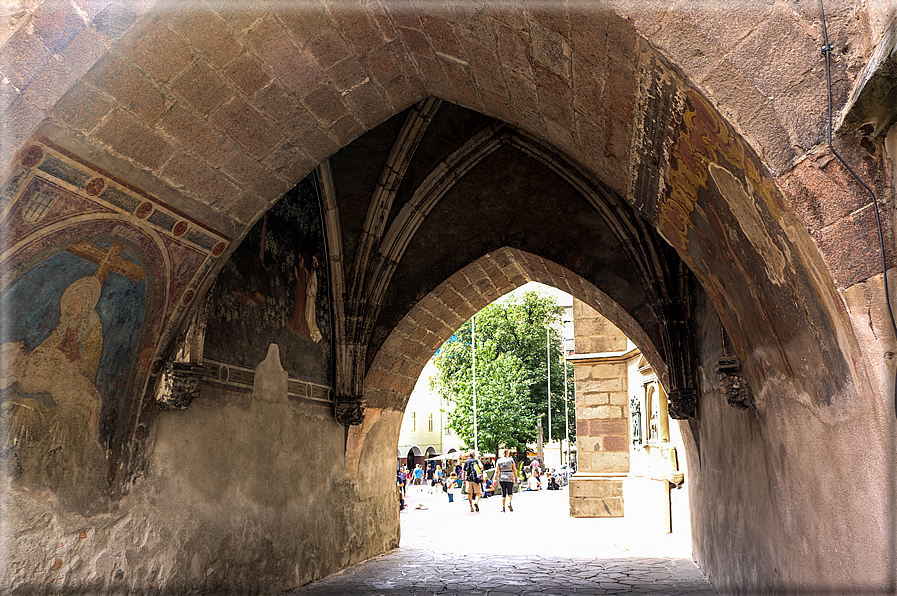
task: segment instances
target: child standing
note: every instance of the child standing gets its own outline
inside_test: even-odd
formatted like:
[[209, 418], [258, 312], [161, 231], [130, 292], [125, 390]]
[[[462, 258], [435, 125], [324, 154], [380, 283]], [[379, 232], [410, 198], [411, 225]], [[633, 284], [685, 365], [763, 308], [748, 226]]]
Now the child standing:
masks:
[[459, 487], [458, 482], [458, 478], [457, 474], [453, 472], [450, 477], [447, 483], [448, 500], [450, 504], [454, 501], [454, 497]]

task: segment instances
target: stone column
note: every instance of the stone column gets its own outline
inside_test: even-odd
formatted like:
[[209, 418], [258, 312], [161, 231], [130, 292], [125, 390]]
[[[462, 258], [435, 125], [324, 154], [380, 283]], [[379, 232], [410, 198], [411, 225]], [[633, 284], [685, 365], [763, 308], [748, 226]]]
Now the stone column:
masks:
[[574, 517], [620, 517], [624, 515], [623, 483], [629, 471], [629, 431], [627, 362], [634, 348], [620, 331], [595, 311], [580, 301], [574, 300], [573, 311], [576, 354], [570, 358], [575, 368], [575, 401], [577, 410], [577, 450], [578, 472], [571, 478], [569, 490], [571, 513]]

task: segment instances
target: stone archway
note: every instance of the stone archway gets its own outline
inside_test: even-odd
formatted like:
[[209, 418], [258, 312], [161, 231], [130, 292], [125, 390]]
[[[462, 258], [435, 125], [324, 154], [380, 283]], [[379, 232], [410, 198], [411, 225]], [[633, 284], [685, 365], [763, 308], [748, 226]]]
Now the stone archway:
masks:
[[[203, 273], [150, 315], [161, 321], [132, 373], [135, 391], [121, 403], [121, 460], [114, 463], [121, 480], [138, 488], [130, 518], [150, 536], [149, 528], [162, 528], [113, 589], [155, 578], [162, 560], [174, 589], [235, 578], [258, 589], [301, 583], [389, 547], [392, 524], [380, 448], [390, 440], [414, 373], [445, 331], [514, 279], [491, 261], [452, 283], [449, 276], [487, 253], [525, 249], [530, 238], [481, 247], [445, 272], [437, 267], [458, 253], [438, 241], [433, 260], [380, 250], [418, 223], [414, 217], [393, 217], [405, 206], [427, 212], [415, 243], [441, 226], [459, 234], [475, 228], [467, 221], [455, 227], [439, 205], [408, 199], [397, 186], [402, 168], [383, 168], [376, 192], [341, 186], [340, 160], [356, 143], [374, 147], [382, 162], [405, 166], [434, 103], [503, 122], [507, 144], [480, 164], [565, 179], [582, 197], [598, 197], [593, 205], [621, 236], [636, 271], [630, 290], [589, 272], [605, 295], [641, 294], [623, 308], [607, 305], [611, 320], [629, 318], [643, 348], [654, 345], [656, 369], [691, 420], [708, 470], [697, 490], [712, 497], [698, 518], [696, 554], [723, 586], [809, 586], [818, 577], [893, 586], [890, 442], [894, 436], [882, 383], [891, 372], [880, 357], [892, 339], [848, 314], [839, 291], [852, 288], [854, 313], [872, 309], [871, 300], [857, 296], [876, 284], [868, 204], [845, 184], [837, 202], [826, 197], [826, 156], [811, 156], [824, 131], [815, 15], [803, 8], [764, 4], [736, 23], [729, 14], [687, 18], [669, 6], [510, 11], [497, 2], [480, 10], [426, 10], [404, 3], [370, 2], [347, 11], [319, 2], [233, 11], [233, 4], [39, 2], [5, 39], [3, 73], [4, 141], [1, 152], [10, 207], [35, 179], [51, 182], [109, 219], [142, 223], [168, 238], [172, 253], [191, 251]], [[154, 410], [150, 388], [196, 305], [249, 229], [284, 193], [320, 164], [334, 262], [335, 334], [344, 364], [333, 384], [343, 429], [319, 412], [294, 417], [282, 402], [265, 399], [240, 419], [252, 388], [179, 416]], [[248, 505], [214, 482], [221, 428], [249, 444], [270, 429], [261, 423], [264, 407], [282, 444], [301, 451], [296, 428], [330, 444], [347, 444], [346, 466], [320, 482], [355, 504], [306, 514], [293, 493], [259, 490], [260, 466], [237, 459]], [[732, 415], [714, 387], [712, 373], [726, 335], [756, 396], [756, 410]], [[858, 60], [881, 31], [853, 18], [853, 4], [841, 2], [831, 15], [847, 25], [836, 66], [843, 96]], [[517, 258], [524, 276], [565, 279], [564, 233]], [[411, 118], [402, 143], [373, 143], [364, 135], [421, 103], [421, 119]], [[97, 553], [128, 542], [113, 524], [98, 529], [100, 546], [81, 559], [97, 560]], [[159, 279], [176, 279], [188, 259], [163, 254]], [[881, 167], [882, 148], [852, 147], [870, 173]], [[259, 449], [259, 461], [299, 478], [275, 449]], [[53, 505], [20, 495], [23, 510], [58, 520]], [[152, 508], [156, 488], [179, 504], [173, 519]], [[598, 247], [579, 237], [572, 255], [600, 255], [612, 233]], [[18, 569], [42, 569], [41, 548], [29, 549]], [[243, 549], [230, 549], [229, 526], [242, 528]], [[129, 226], [112, 227], [103, 241], [127, 240]], [[266, 573], [250, 558], [255, 547], [272, 562]], [[56, 146], [58, 164], [42, 163], [37, 154]], [[385, 523], [370, 531], [364, 517], [382, 511]], [[94, 581], [61, 565], [66, 581]], [[305, 551], [319, 554], [295, 565], [282, 563]], [[386, 220], [415, 224], [391, 234]], [[788, 68], [768, 68], [787, 53]], [[710, 385], [700, 390], [692, 382], [705, 376]], [[54, 525], [46, 535], [75, 532]], [[445, 134], [445, 147], [465, 144]], [[838, 558], [820, 544], [839, 545]], [[171, 525], [180, 542], [166, 540]]]

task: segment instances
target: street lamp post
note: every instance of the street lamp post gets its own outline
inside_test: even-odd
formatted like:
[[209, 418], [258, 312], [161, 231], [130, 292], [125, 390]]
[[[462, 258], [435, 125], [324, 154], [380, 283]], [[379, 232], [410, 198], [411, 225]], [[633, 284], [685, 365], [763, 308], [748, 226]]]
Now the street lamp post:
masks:
[[479, 452], [478, 447], [477, 411], [476, 375], [475, 335], [475, 314], [471, 321], [472, 364], [473, 390], [473, 402], [474, 424], [474, 448], [477, 453]]
[[563, 369], [564, 379], [564, 394], [565, 416], [565, 428], [567, 447], [567, 464], [569, 469], [570, 461], [570, 450], [569, 427], [568, 401], [567, 384], [567, 369], [566, 354], [564, 350], [562, 350]]
[[546, 343], [547, 355], [546, 359], [547, 367], [547, 376], [548, 398], [548, 442], [550, 446], [552, 440], [551, 429], [551, 386], [550, 363], [550, 325], [546, 329]]

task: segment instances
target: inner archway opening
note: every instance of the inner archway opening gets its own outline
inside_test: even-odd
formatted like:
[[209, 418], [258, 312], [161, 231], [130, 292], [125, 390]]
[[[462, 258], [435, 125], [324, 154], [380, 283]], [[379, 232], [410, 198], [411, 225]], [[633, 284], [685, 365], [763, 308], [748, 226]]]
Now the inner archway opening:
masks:
[[[488, 553], [493, 544], [487, 541], [472, 548], [468, 541], [457, 541], [443, 530], [446, 526], [480, 528], [526, 520], [551, 525], [550, 540], [520, 540], [510, 550], [530, 554], [578, 549], [585, 555], [578, 538], [590, 534], [588, 553], [598, 556], [690, 556], [690, 523], [688, 510], [686, 448], [679, 425], [669, 418], [665, 392], [655, 372], [637, 346], [600, 313], [564, 291], [532, 281], [500, 297], [462, 325], [426, 364], [408, 400], [398, 440], [400, 454], [409, 444], [428, 445], [439, 453], [426, 458], [420, 485], [414, 479], [414, 467], [397, 460], [397, 481], [404, 495], [401, 547]], [[517, 477], [509, 494], [504, 496], [495, 464], [507, 449]], [[472, 491], [466, 475], [470, 451], [482, 465], [481, 482]], [[542, 321], [538, 307], [547, 307], [552, 313]], [[563, 366], [569, 368], [565, 388]], [[417, 420], [433, 421], [422, 427]]]

